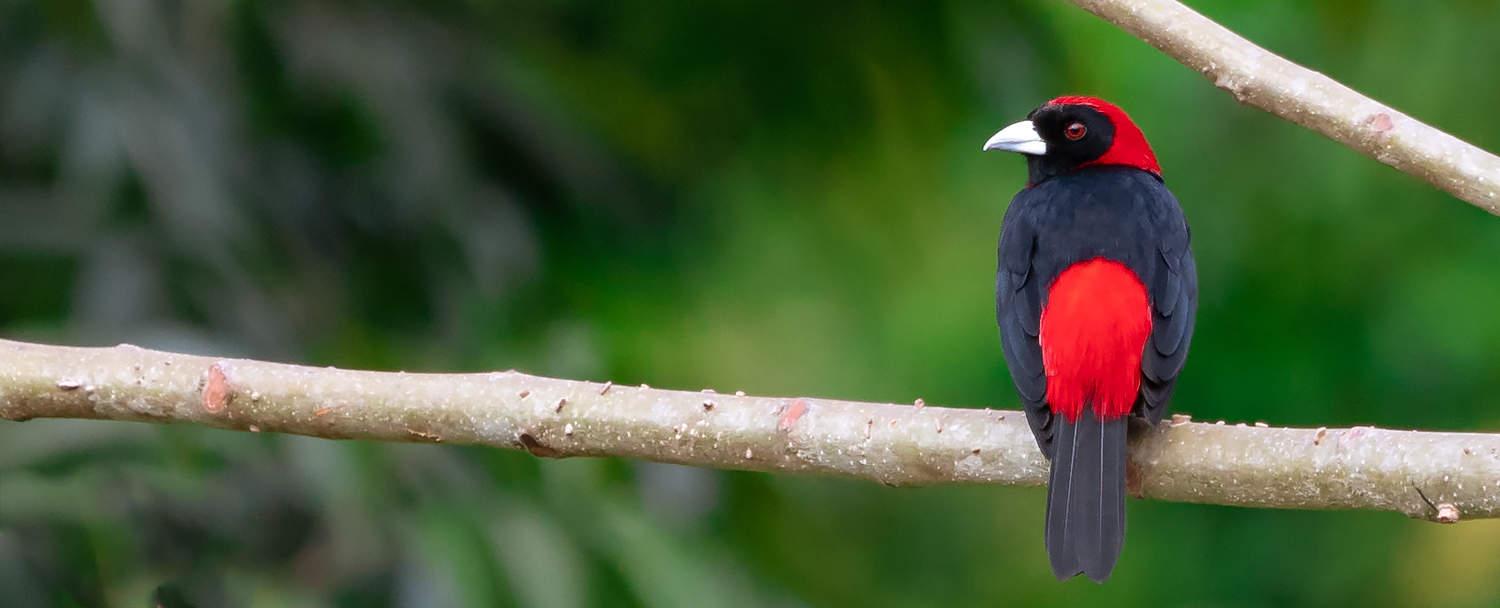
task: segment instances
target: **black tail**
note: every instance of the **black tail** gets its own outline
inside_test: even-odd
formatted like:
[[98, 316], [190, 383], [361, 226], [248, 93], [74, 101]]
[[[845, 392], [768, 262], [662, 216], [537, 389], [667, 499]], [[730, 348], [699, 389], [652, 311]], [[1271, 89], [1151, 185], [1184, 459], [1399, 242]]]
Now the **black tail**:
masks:
[[1100, 423], [1089, 406], [1085, 405], [1077, 422], [1070, 424], [1061, 420], [1055, 437], [1047, 504], [1046, 545], [1054, 573], [1061, 581], [1082, 573], [1097, 582], [1108, 579], [1122, 549], [1125, 529], [1125, 473], [1127, 417]]

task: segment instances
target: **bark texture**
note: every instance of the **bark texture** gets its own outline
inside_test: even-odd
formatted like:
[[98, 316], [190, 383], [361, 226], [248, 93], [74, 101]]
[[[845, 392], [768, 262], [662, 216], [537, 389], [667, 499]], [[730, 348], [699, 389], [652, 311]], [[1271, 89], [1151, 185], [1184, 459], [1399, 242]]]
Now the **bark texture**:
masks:
[[[513, 371], [472, 374], [420, 374], [356, 371], [174, 354], [132, 347], [78, 348], [0, 341], [0, 418], [19, 420], [42, 417], [195, 424], [255, 432], [281, 432], [336, 439], [472, 444], [525, 450], [539, 457], [616, 456], [706, 467], [845, 476], [895, 485], [955, 483], [1043, 485], [1048, 469], [1020, 412], [691, 392], [537, 377]], [[1500, 435], [1382, 430], [1373, 428], [1299, 429], [1186, 422], [1181, 417], [1152, 429], [1137, 429], [1130, 448], [1129, 491], [1144, 498], [1255, 507], [1388, 510], [1440, 522], [1500, 516]]]
[[1074, 4], [1112, 23], [1208, 78], [1218, 87], [1231, 93], [1236, 99], [1313, 130], [1392, 167], [1425, 180], [1432, 185], [1493, 214], [1500, 215], [1500, 158], [1369, 98], [1328, 77], [1273, 54], [1174, 0], [1071, 0]]

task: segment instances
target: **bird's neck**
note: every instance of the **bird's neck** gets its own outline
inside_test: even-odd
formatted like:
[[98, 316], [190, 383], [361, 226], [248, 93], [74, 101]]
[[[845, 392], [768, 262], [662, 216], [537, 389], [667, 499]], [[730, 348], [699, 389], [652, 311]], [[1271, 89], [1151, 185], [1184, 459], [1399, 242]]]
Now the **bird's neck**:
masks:
[[1062, 175], [1083, 171], [1112, 168], [1117, 169], [1135, 169], [1149, 173], [1159, 181], [1163, 181], [1159, 173], [1149, 171], [1128, 165], [1108, 164], [1095, 164], [1091, 162], [1080, 164], [1068, 159], [1059, 159], [1048, 156], [1039, 156], [1027, 155], [1028, 178], [1027, 183], [1028, 187], [1037, 185], [1049, 179]]
[[1043, 156], [1027, 155], [1028, 178], [1027, 183], [1034, 186], [1053, 177], [1071, 170], [1072, 166], [1066, 166], [1050, 156]]

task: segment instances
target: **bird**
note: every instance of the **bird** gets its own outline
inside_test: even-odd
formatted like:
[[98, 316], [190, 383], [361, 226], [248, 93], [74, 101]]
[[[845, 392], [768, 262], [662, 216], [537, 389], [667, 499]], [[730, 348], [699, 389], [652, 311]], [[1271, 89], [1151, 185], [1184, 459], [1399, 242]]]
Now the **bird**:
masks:
[[1051, 99], [986, 140], [982, 150], [1020, 152], [1027, 161], [1027, 182], [1004, 212], [997, 254], [996, 313], [1004, 359], [1037, 444], [1050, 463], [1044, 541], [1053, 573], [1062, 581], [1082, 574], [1099, 584], [1108, 580], [1124, 546], [1127, 436], [1132, 417], [1155, 425], [1162, 419], [1187, 356], [1197, 310], [1198, 286], [1189, 227], [1178, 201], [1166, 186], [1156, 156], [1139, 127], [1116, 105], [1092, 96], [1064, 96]]

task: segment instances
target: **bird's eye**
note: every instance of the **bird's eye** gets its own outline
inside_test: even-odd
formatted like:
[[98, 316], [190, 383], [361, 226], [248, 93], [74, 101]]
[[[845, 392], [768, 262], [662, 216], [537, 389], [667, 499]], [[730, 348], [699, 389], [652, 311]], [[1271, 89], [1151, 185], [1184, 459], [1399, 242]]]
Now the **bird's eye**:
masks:
[[1080, 122], [1074, 122], [1065, 126], [1064, 135], [1069, 141], [1076, 141], [1084, 137], [1087, 133], [1087, 128]]

